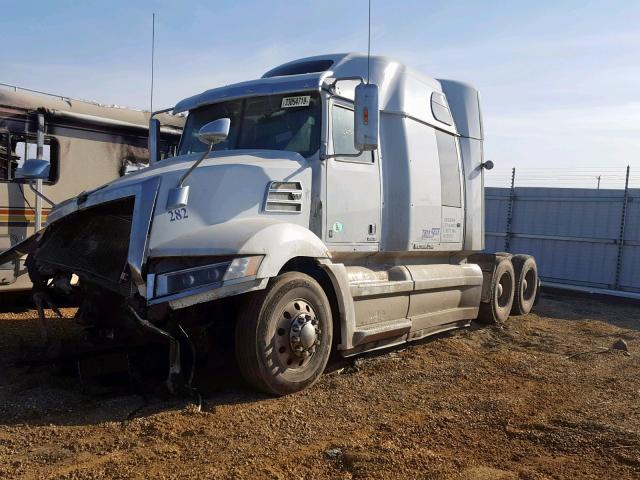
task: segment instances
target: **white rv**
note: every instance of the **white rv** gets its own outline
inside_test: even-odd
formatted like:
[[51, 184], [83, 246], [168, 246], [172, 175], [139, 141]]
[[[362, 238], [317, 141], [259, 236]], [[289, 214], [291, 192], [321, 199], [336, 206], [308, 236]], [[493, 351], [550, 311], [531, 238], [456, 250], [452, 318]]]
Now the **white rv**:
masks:
[[[505, 321], [510, 313], [525, 314], [532, 308], [538, 286], [536, 265], [532, 256], [484, 253], [483, 174], [492, 164], [483, 159], [483, 135], [478, 91], [463, 83], [426, 77], [390, 58], [338, 53], [303, 59], [276, 67], [257, 80], [212, 89], [177, 103], [172, 112], [189, 112], [177, 156], [159, 161], [155, 142], [159, 124], [150, 121], [152, 166], [56, 206], [50, 213], [46, 229], [29, 243], [30, 274], [39, 295], [58, 285], [64, 290], [72, 273], [79, 276], [83, 299], [79, 319], [114, 342], [140, 337], [170, 344], [169, 385], [174, 388], [191, 377], [180, 360], [197, 350], [200, 335], [219, 325], [231, 328], [238, 364], [247, 381], [262, 391], [281, 396], [310, 386], [321, 374], [333, 349], [345, 356], [410, 341], [450, 329], [467, 326], [477, 317], [494, 322]], [[40, 179], [35, 163], [27, 177]]]
[[[35, 193], [21, 177], [21, 169], [25, 159], [38, 157], [38, 131], [41, 139], [41, 161], [48, 163], [48, 175], [35, 187], [52, 202], [57, 203], [103, 184], [148, 164], [147, 142], [149, 113], [125, 108], [104, 106], [89, 102], [6, 86], [0, 88], [0, 252], [26, 239], [40, 229], [52, 206]], [[28, 290], [31, 286], [22, 261], [16, 260], [0, 266], [0, 291]], [[175, 151], [184, 121], [181, 117], [163, 115], [162, 154], [167, 157]]]

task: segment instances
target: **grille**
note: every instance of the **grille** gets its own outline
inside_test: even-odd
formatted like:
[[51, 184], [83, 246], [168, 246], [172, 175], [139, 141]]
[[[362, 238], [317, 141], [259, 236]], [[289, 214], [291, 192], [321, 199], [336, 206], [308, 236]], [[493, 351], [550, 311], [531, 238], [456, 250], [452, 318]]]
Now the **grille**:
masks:
[[84, 277], [108, 283], [110, 287], [116, 288], [126, 267], [132, 219], [133, 203], [132, 199], [89, 209], [75, 214], [69, 218], [51, 227], [38, 251], [36, 259], [40, 263], [48, 264], [77, 274], [80, 278]]

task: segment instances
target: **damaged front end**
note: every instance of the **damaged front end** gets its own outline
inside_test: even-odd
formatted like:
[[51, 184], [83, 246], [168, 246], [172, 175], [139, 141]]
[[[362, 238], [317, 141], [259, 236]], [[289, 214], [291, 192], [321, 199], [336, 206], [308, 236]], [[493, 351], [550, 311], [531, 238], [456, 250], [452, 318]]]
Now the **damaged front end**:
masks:
[[[188, 343], [188, 337], [161, 306], [148, 308], [145, 296], [147, 289], [144, 272], [147, 255], [149, 233], [160, 182], [160, 178], [151, 178], [139, 183], [95, 191], [62, 204], [51, 213], [48, 224], [28, 258], [26, 263], [33, 286], [33, 295], [43, 326], [44, 322], [43, 307], [54, 307], [49, 294], [72, 296], [79, 307], [74, 319], [85, 328], [84, 339], [90, 343], [102, 346], [106, 343], [145, 348], [156, 341], [168, 344], [169, 360], [167, 387], [174, 393], [188, 385], [191, 375], [184, 375], [181, 366], [181, 344]], [[77, 288], [72, 290], [71, 281], [73, 274], [79, 279]]]

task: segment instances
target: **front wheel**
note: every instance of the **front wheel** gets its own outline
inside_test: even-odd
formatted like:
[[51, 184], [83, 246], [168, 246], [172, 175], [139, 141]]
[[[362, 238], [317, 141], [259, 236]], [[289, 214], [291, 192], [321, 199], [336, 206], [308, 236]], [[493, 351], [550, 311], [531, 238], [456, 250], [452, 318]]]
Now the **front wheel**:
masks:
[[320, 285], [310, 276], [297, 272], [287, 272], [275, 278], [265, 290], [251, 294], [249, 300], [240, 312], [236, 326], [235, 338], [237, 359], [240, 370], [246, 381], [259, 390], [272, 395], [285, 395], [299, 391], [313, 384], [323, 372], [331, 353], [333, 323], [329, 300]]

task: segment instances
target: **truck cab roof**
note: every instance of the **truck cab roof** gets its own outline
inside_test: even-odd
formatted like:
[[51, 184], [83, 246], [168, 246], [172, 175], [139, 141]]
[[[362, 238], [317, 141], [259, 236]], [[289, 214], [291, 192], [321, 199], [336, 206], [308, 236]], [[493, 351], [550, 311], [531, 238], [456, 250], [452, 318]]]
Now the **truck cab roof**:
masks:
[[[372, 56], [356, 53], [337, 53], [303, 58], [280, 65], [268, 71], [259, 79], [229, 85], [208, 90], [183, 100], [174, 107], [173, 112], [178, 113], [221, 101], [250, 96], [266, 95], [315, 90], [320, 90], [324, 84], [330, 85], [336, 79], [351, 77], [359, 77], [366, 81], [377, 84], [379, 88], [379, 105], [382, 112], [405, 115], [427, 123], [454, 134], [458, 134], [454, 121], [443, 122], [433, 110], [433, 99], [437, 98], [436, 109], [440, 103], [448, 111], [446, 95], [439, 81], [422, 74], [391, 58], [383, 56]], [[340, 96], [352, 98], [353, 88], [357, 82], [344, 82], [337, 91]]]

